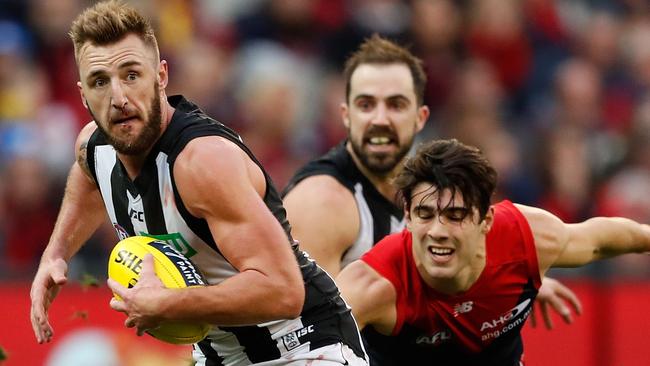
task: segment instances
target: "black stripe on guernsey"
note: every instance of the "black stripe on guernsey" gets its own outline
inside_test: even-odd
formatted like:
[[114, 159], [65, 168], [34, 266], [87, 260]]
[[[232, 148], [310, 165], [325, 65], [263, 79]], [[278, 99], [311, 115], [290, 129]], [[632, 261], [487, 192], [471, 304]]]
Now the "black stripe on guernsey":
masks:
[[165, 243], [160, 241], [153, 241], [148, 244], [162, 253], [173, 263], [185, 282], [186, 286], [206, 285], [206, 281], [198, 270], [190, 260], [173, 248]]
[[279, 358], [281, 355], [276, 342], [272, 339], [268, 328], [255, 326], [242, 326], [240, 327], [220, 327], [222, 330], [233, 333], [237, 339], [240, 345], [244, 347], [244, 351], [251, 362], [256, 363], [272, 360]]
[[[122, 189], [112, 189], [112, 197], [117, 223], [130, 235], [135, 235], [134, 228], [128, 212], [128, 202], [127, 191]], [[124, 178], [121, 171], [119, 161], [114, 166], [111, 173], [111, 187], [121, 187]]]
[[146, 218], [147, 229], [149, 233], [162, 234], [167, 234], [167, 229], [165, 225], [165, 221], [160, 197], [157, 165], [154, 160], [152, 163], [143, 165], [143, 170], [133, 183], [138, 192], [141, 196]]
[[219, 356], [216, 350], [211, 347], [211, 341], [208, 339], [204, 339], [196, 344], [206, 358], [205, 366], [223, 366], [223, 358]]

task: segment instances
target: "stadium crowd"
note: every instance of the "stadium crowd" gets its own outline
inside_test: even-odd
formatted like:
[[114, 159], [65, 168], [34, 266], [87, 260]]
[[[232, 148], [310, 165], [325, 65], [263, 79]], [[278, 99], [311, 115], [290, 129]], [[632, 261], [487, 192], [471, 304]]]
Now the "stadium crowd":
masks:
[[[547, 209], [569, 223], [597, 215], [630, 217], [641, 222], [650, 222], [650, 6], [643, 0], [243, 0], [148, 0], [131, 2], [152, 19], [172, 76], [168, 93], [180, 92], [203, 107], [206, 112], [239, 132], [281, 189], [299, 166], [328, 149], [346, 135], [338, 111], [346, 90], [341, 74], [344, 59], [365, 38], [376, 32], [407, 46], [424, 61], [429, 80], [425, 98], [433, 113], [420, 138], [453, 137], [481, 148], [497, 168], [500, 178], [499, 197]], [[0, 0], [0, 280], [31, 279], [53, 226], [73, 155], [74, 137], [90, 117], [80, 101], [73, 50], [67, 34], [72, 20], [90, 0]], [[88, 273], [105, 277], [107, 253], [115, 242], [114, 230], [107, 225], [76, 258], [71, 268], [73, 278]], [[631, 256], [588, 267], [576, 273], [607, 279], [614, 277], [650, 279], [650, 256]]]

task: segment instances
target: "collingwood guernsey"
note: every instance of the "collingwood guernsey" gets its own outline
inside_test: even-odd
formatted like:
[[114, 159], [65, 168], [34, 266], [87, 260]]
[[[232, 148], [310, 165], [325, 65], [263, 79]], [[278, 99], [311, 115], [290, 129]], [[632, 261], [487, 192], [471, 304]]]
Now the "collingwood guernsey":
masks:
[[263, 201], [286, 231], [287, 245], [291, 245], [305, 283], [305, 301], [300, 317], [249, 326], [227, 327], [214, 326], [206, 339], [194, 345], [194, 355], [198, 365], [249, 365], [278, 359], [289, 354], [295, 354], [338, 343], [347, 344], [360, 358], [364, 356], [357, 329], [349, 309], [340, 297], [337, 288], [331, 278], [303, 253], [292, 240], [288, 221], [280, 199], [267, 173], [235, 132], [204, 114], [198, 107], [180, 96], [171, 96], [168, 101], [176, 109], [167, 128], [150, 152], [138, 177], [131, 181], [113, 149], [99, 129], [93, 133], [88, 143], [88, 164], [101, 193], [110, 220], [120, 240], [132, 235], [145, 235], [165, 241], [189, 258], [199, 269], [209, 283], [215, 285], [239, 272], [220, 253], [205, 220], [192, 216], [185, 207], [175, 187], [173, 168], [177, 156], [192, 139], [205, 136], [220, 136], [238, 145], [264, 172], [267, 187]]

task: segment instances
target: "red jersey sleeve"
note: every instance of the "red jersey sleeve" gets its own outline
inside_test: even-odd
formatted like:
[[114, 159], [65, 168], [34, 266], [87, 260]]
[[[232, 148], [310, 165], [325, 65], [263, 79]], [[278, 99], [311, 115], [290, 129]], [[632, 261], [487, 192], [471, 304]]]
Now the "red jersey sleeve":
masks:
[[531, 228], [527, 220], [518, 208], [510, 201], [504, 200], [497, 205], [504, 211], [515, 221], [519, 231], [520, 236], [524, 243], [524, 248], [526, 255], [527, 266], [529, 270], [529, 274], [533, 280], [537, 289], [541, 286], [541, 279], [538, 262], [536, 248]]

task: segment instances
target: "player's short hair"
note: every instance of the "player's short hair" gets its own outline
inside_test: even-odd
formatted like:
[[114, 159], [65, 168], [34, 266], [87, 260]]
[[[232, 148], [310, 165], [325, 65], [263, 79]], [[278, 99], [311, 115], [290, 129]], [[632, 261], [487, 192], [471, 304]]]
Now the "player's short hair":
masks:
[[[448, 140], [435, 140], [422, 144], [417, 150], [416, 154], [405, 162], [404, 167], [393, 182], [398, 189], [398, 195], [407, 210], [411, 208], [413, 190], [420, 183], [424, 182], [431, 183], [434, 189], [427, 193], [423, 199], [433, 194], [449, 189], [453, 198], [459, 191], [462, 195], [464, 204], [470, 215], [474, 208], [478, 209], [480, 221], [483, 220], [490, 206], [490, 201], [496, 187], [497, 179], [497, 172], [478, 148], [464, 144], [455, 139]], [[443, 208], [439, 199], [438, 203], [439, 209]]]
[[157, 42], [153, 28], [148, 20], [141, 15], [136, 9], [125, 4], [118, 0], [112, 0], [98, 3], [82, 12], [73, 22], [69, 34], [74, 44], [75, 58], [79, 64], [79, 53], [82, 46], [87, 42], [89, 42], [94, 45], [108, 45], [119, 41], [130, 34], [135, 34], [148, 46], [155, 52], [156, 60], [159, 60], [159, 51]]
[[351, 88], [351, 77], [356, 68], [363, 64], [405, 64], [409, 69], [413, 78], [414, 90], [418, 105], [423, 105], [424, 101], [424, 91], [427, 78], [422, 65], [422, 61], [405, 48], [389, 40], [375, 34], [363, 42], [357, 51], [352, 54], [346, 61], [344, 71], [344, 76], [346, 83], [346, 101], [349, 100]]

